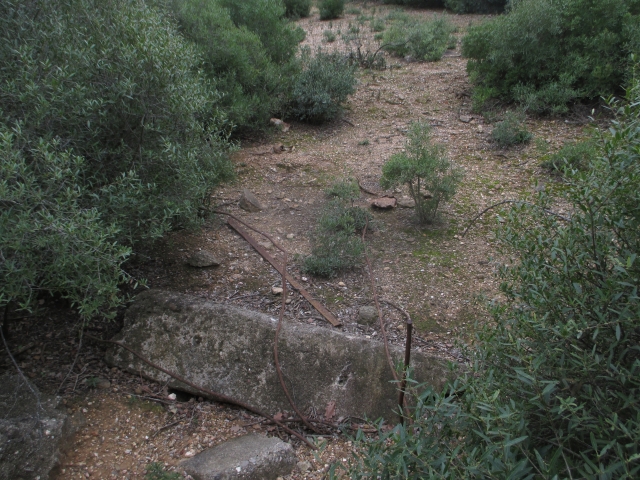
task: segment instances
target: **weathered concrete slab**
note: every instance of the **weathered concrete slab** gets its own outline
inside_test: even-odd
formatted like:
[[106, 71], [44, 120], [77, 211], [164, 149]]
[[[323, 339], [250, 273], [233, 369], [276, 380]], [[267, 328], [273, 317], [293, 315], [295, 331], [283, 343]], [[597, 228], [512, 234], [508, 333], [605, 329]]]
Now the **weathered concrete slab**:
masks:
[[56, 409], [57, 401], [40, 393], [33, 384], [25, 382], [20, 376], [6, 373], [0, 379], [0, 479], [25, 480], [48, 479], [52, 470], [59, 465], [62, 451], [67, 448], [73, 431], [72, 422], [66, 414]]
[[291, 445], [276, 438], [257, 435], [245, 435], [227, 441], [213, 448], [207, 449], [192, 458], [181, 463], [180, 468], [197, 480], [230, 480], [234, 479], [253, 480], [274, 480], [281, 476], [290, 474], [298, 461]]
[[[209, 389], [243, 401], [273, 414], [283, 410], [291, 410], [279, 383], [273, 361], [273, 347], [276, 319], [261, 313], [166, 291], [150, 290], [139, 295], [125, 314], [125, 328], [113, 339], [124, 343], [155, 363]], [[299, 408], [304, 411], [313, 406], [322, 412], [330, 401], [336, 401], [336, 416], [391, 417], [396, 409], [397, 394], [382, 343], [328, 329], [285, 321], [280, 335], [279, 348], [281, 366]], [[114, 347], [107, 352], [107, 362], [182, 390], [200, 394], [189, 387], [148, 366], [123, 349]], [[416, 380], [434, 385], [441, 385], [446, 379], [445, 361], [414, 352], [412, 359]], [[403, 358], [403, 352], [397, 348], [391, 348], [395, 362]]]

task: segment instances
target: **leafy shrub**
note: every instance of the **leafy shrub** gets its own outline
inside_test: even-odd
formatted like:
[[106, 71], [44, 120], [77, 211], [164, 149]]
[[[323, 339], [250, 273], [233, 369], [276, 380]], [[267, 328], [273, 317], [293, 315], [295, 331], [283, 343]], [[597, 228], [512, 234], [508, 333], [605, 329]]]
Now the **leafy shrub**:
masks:
[[640, 246], [640, 163], [637, 159], [640, 145], [640, 90], [637, 86], [629, 105], [619, 109], [611, 134], [600, 144], [602, 155], [590, 160], [584, 171], [573, 173], [559, 200], [570, 207], [570, 215], [562, 217], [548, 213], [559, 203], [545, 192], [538, 193], [531, 203], [522, 203], [511, 210], [497, 235], [509, 255], [518, 254], [518, 261], [499, 270], [505, 301], [491, 305], [494, 322], [483, 329], [473, 347], [468, 370], [441, 392], [419, 386], [411, 421], [390, 431], [380, 430], [378, 437], [369, 440], [359, 433], [360, 448], [365, 450], [351, 466], [351, 478], [540, 478], [633, 479], [640, 474], [640, 351], [640, 300], [638, 293], [640, 270], [637, 253]]
[[320, 20], [326, 20], [335, 19], [339, 17], [343, 13], [345, 4], [345, 0], [320, 0], [318, 5], [320, 13]]
[[580, 142], [565, 143], [559, 151], [551, 155], [541, 163], [541, 166], [552, 171], [562, 172], [566, 169], [575, 170], [581, 170], [594, 162], [599, 153], [597, 143], [592, 139], [579, 141]]
[[324, 39], [325, 42], [330, 43], [334, 42], [336, 39], [336, 34], [331, 30], [328, 29], [323, 31], [323, 35]]
[[358, 207], [348, 204], [359, 196], [359, 191], [351, 181], [335, 183], [326, 193], [334, 197], [326, 206], [321, 216], [312, 241], [312, 250], [311, 255], [305, 258], [302, 269], [307, 273], [323, 277], [335, 277], [339, 272], [351, 269], [361, 264], [364, 253], [364, 247], [360, 234], [372, 218], [370, 213]]
[[291, 109], [294, 116], [301, 120], [313, 123], [321, 123], [335, 119], [341, 113], [341, 106], [355, 90], [355, 67], [349, 64], [346, 58], [337, 53], [326, 53], [319, 50], [315, 57], [311, 57], [310, 53], [307, 49], [303, 54], [303, 71], [298, 77], [293, 87]]
[[299, 43], [304, 37], [304, 32], [298, 28], [293, 28], [284, 17], [284, 9], [278, 2], [254, 0], [242, 2], [228, 2], [224, 0], [173, 0], [173, 9], [185, 36], [198, 45], [205, 61], [203, 66], [206, 73], [224, 95], [221, 100], [221, 105], [228, 114], [231, 121], [241, 129], [261, 129], [267, 125], [270, 118], [281, 111], [287, 103], [292, 84], [299, 71], [299, 66], [295, 56]]
[[26, 309], [37, 292], [47, 292], [68, 298], [86, 319], [120, 303], [116, 285], [128, 277], [120, 268], [134, 242], [156, 238], [172, 228], [196, 223], [199, 204], [213, 186], [233, 173], [228, 159], [227, 124], [224, 116], [217, 108], [218, 95], [198, 70], [201, 61], [193, 47], [179, 35], [173, 23], [158, 10], [139, 0], [69, 0], [57, 2], [23, 2], [8, 0], [0, 3], [0, 92], [2, 151], [1, 177], [2, 198], [0, 307], [12, 301]]
[[[436, 218], [439, 206], [453, 197], [462, 178], [462, 172], [451, 164], [445, 154], [442, 146], [432, 144], [430, 138], [430, 128], [426, 123], [416, 122], [409, 127], [408, 140], [405, 145], [405, 152], [393, 155], [382, 167], [381, 185], [385, 188], [391, 188], [405, 183], [408, 187], [410, 195], [414, 200], [416, 205], [415, 209], [418, 219], [422, 223], [432, 223]], [[425, 190], [431, 195], [428, 199], [424, 197]]]
[[566, 111], [568, 103], [582, 99], [591, 99], [616, 93], [629, 75], [629, 55], [637, 51], [638, 45], [633, 39], [638, 37], [639, 26], [636, 2], [625, 0], [570, 0], [559, 2], [552, 0], [520, 0], [512, 3], [508, 13], [481, 24], [470, 27], [463, 41], [463, 54], [469, 58], [467, 69], [475, 86], [476, 105], [489, 98], [520, 102], [530, 111], [541, 113], [561, 113]]
[[510, 0], [444, 0], [444, 5], [449, 9], [457, 13], [496, 13], [503, 12]]
[[455, 38], [452, 34], [455, 30], [452, 24], [444, 17], [438, 17], [429, 21], [412, 21], [395, 23], [387, 29], [383, 37], [384, 49], [395, 55], [403, 57], [409, 55], [418, 60], [435, 61], [440, 59], [444, 53], [451, 45], [455, 45]]
[[305, 18], [310, 15], [311, 5], [311, 0], [284, 0], [284, 4], [286, 11], [286, 16], [290, 18]]
[[495, 124], [492, 131], [492, 139], [499, 147], [504, 148], [520, 144], [528, 143], [532, 137], [531, 133], [527, 130], [525, 122], [525, 114], [521, 112], [508, 111], [505, 115], [502, 121]]

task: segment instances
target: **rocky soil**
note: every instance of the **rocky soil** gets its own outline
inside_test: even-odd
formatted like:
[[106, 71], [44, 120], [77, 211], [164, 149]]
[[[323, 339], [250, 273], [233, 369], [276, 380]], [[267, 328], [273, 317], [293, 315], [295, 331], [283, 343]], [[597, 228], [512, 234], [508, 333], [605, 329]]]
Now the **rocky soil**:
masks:
[[[540, 156], [558, 149], [566, 140], [583, 136], [586, 123], [578, 118], [527, 119], [527, 126], [536, 139], [528, 145], [509, 150], [498, 150], [490, 139], [492, 125], [471, 110], [470, 87], [459, 46], [436, 63], [419, 63], [387, 56], [387, 70], [360, 71], [357, 92], [349, 101], [342, 119], [323, 127], [292, 123], [289, 132], [276, 131], [268, 138], [245, 142], [234, 156], [238, 174], [237, 182], [219, 187], [211, 202], [275, 238], [289, 253], [289, 272], [302, 279], [306, 289], [343, 321], [343, 330], [375, 338], [380, 336], [379, 326], [363, 326], [356, 321], [360, 307], [373, 305], [373, 297], [365, 267], [329, 280], [300, 274], [301, 258], [308, 255], [318, 213], [327, 199], [324, 191], [334, 180], [354, 176], [367, 191], [382, 193], [378, 184], [383, 163], [393, 154], [402, 150], [409, 122], [420, 120], [430, 123], [435, 141], [444, 145], [452, 161], [466, 171], [461, 189], [453, 201], [443, 207], [440, 222], [426, 227], [416, 224], [411, 207], [373, 212], [377, 229], [366, 236], [378, 295], [408, 310], [417, 329], [414, 348], [453, 359], [462, 359], [457, 343], [469, 337], [476, 323], [487, 320], [481, 297], [491, 299], [498, 295], [495, 270], [510, 259], [498, 253], [492, 229], [499, 220], [497, 210], [489, 212], [462, 237], [470, 218], [488, 206], [506, 199], [518, 199], [555, 180], [539, 167]], [[285, 437], [283, 433], [238, 409], [179, 394], [174, 402], [165, 387], [108, 367], [102, 362], [103, 348], [77, 336], [77, 328], [63, 308], [43, 299], [43, 308], [35, 317], [16, 319], [9, 345], [23, 370], [42, 390], [63, 395], [69, 411], [81, 414], [86, 421], [56, 479], [98, 478], [143, 479], [146, 465], [159, 461], [170, 471], [179, 471], [179, 461], [234, 436], [252, 431]], [[271, 289], [281, 285], [280, 275], [218, 215], [197, 232], [176, 232], [133, 264], [134, 275], [148, 279], [148, 287], [168, 289], [277, 314], [281, 300]], [[353, 446], [345, 435], [316, 439], [323, 447], [316, 453], [294, 441], [300, 465], [287, 479], [323, 479], [331, 462], [347, 462]], [[390, 9], [386, 6], [354, 4], [358, 9], [331, 23], [319, 21], [318, 14], [298, 22], [308, 33], [305, 45], [347, 51], [354, 46], [338, 33], [336, 42], [324, 43], [324, 30], [348, 32], [362, 14], [384, 19]], [[294, 292], [285, 315], [285, 322], [306, 322], [332, 328], [304, 299]], [[404, 343], [404, 318], [395, 308], [381, 304], [391, 342]], [[482, 21], [483, 16], [412, 10], [411, 14], [427, 17], [446, 15], [458, 28], [458, 38], [471, 23]], [[210, 251], [221, 263], [214, 268], [189, 267], [187, 259], [200, 250]], [[239, 208], [238, 201], [244, 187], [254, 193], [265, 209], [250, 213]], [[107, 339], [119, 328], [117, 323], [91, 325], [87, 332]], [[373, 36], [367, 20], [360, 27], [364, 49]], [[357, 204], [366, 208], [374, 196], [363, 191]], [[407, 201], [407, 190], [388, 192]], [[0, 368], [9, 369], [7, 359]]]

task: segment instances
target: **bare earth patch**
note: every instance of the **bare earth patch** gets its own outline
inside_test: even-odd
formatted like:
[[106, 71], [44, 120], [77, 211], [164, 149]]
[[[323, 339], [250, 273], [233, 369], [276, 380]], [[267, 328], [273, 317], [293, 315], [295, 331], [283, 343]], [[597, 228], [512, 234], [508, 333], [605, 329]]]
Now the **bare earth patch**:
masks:
[[[497, 282], [493, 274], [501, 261], [491, 230], [497, 221], [497, 211], [490, 211], [462, 238], [468, 220], [481, 210], [502, 200], [520, 198], [538, 185], [554, 181], [537, 165], [544, 150], [556, 151], [565, 140], [584, 136], [582, 124], [561, 119], [529, 119], [526, 124], [537, 140], [524, 147], [506, 151], [497, 149], [490, 141], [492, 125], [471, 111], [470, 87], [459, 45], [438, 62], [424, 64], [386, 56], [388, 68], [381, 71], [360, 71], [357, 92], [348, 102], [343, 119], [320, 127], [294, 123], [287, 133], [276, 132], [268, 141], [247, 142], [234, 157], [238, 173], [237, 183], [223, 186], [213, 194], [212, 202], [277, 239], [289, 252], [289, 272], [301, 279], [301, 259], [308, 255], [317, 217], [326, 199], [324, 191], [335, 179], [355, 176], [366, 190], [383, 193], [378, 185], [383, 162], [403, 148], [408, 124], [419, 119], [431, 123], [434, 141], [445, 145], [451, 160], [466, 171], [461, 189], [452, 202], [443, 207], [440, 222], [429, 226], [416, 225], [411, 208], [372, 211], [378, 228], [366, 237], [379, 296], [403, 307], [412, 317], [417, 330], [414, 349], [439, 354], [448, 359], [461, 359], [455, 342], [469, 335], [476, 321], [484, 321], [486, 314], [479, 299], [498, 296]], [[244, 411], [196, 399], [170, 402], [167, 389], [103, 365], [98, 346], [89, 346], [62, 390], [71, 412], [80, 412], [86, 419], [57, 478], [143, 478], [145, 465], [158, 461], [179, 472], [179, 461], [232, 437], [251, 431], [283, 435]], [[281, 305], [271, 288], [280, 286], [280, 275], [232, 229], [224, 225], [224, 218], [216, 217], [200, 232], [175, 232], [135, 265], [141, 277], [146, 277], [151, 288], [169, 289], [276, 314]], [[356, 324], [359, 307], [372, 304], [373, 296], [364, 267], [331, 280], [305, 276], [304, 287], [341, 319], [345, 331], [379, 339], [379, 328]], [[346, 437], [330, 437], [318, 454], [293, 441], [300, 461], [309, 461], [310, 470], [293, 472], [287, 479], [324, 479], [329, 463], [350, 458], [351, 446]], [[56, 361], [45, 367], [38, 351], [60, 336], [60, 330], [31, 331], [28, 319], [17, 322], [17, 331], [29, 332], [38, 345], [20, 357], [21, 365], [44, 390], [54, 390], [62, 379], [50, 374]], [[298, 22], [308, 33], [305, 45], [349, 51], [341, 33], [333, 43], [323, 43], [325, 29], [347, 33], [350, 25], [358, 25], [358, 14], [348, 14], [333, 23], [319, 21], [317, 9], [312, 17]], [[306, 322], [333, 328], [300, 296], [293, 291], [284, 322]], [[404, 320], [399, 312], [383, 303], [382, 308], [391, 342], [404, 343]], [[198, 249], [210, 250], [222, 261], [219, 267], [196, 270], [185, 262]], [[457, 27], [460, 39], [469, 23], [483, 20], [481, 15], [454, 15], [439, 11], [409, 11], [423, 17], [446, 15]], [[253, 192], [266, 208], [262, 212], [248, 213], [236, 206], [243, 187]], [[77, 342], [60, 348], [60, 365], [71, 366]], [[376, 48], [368, 20], [359, 25], [365, 48]], [[360, 6], [362, 14], [384, 19], [391, 8]], [[103, 390], [90, 390], [92, 375], [110, 380], [111, 386]], [[373, 196], [363, 192], [357, 204], [367, 208]], [[392, 193], [399, 199], [409, 196], [405, 188]]]

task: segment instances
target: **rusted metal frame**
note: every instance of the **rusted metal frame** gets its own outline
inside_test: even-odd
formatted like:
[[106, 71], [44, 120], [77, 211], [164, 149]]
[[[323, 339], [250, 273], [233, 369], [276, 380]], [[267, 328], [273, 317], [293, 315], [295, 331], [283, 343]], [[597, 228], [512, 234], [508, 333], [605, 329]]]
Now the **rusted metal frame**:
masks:
[[[305, 298], [325, 319], [335, 327], [343, 325], [329, 310], [311, 296], [295, 278], [282, 269], [282, 265], [267, 252], [265, 248], [260, 245], [247, 231], [243, 229], [239, 222], [230, 216], [226, 222], [239, 234], [266, 260], [281, 274], [285, 276], [287, 282]], [[286, 288], [283, 281], [283, 289]]]

